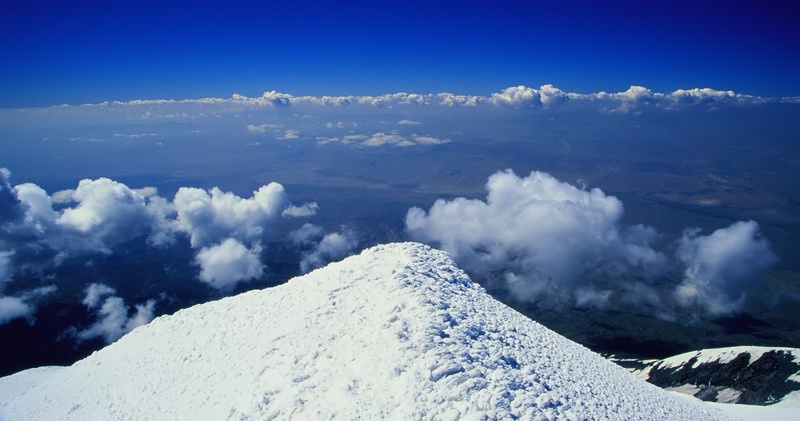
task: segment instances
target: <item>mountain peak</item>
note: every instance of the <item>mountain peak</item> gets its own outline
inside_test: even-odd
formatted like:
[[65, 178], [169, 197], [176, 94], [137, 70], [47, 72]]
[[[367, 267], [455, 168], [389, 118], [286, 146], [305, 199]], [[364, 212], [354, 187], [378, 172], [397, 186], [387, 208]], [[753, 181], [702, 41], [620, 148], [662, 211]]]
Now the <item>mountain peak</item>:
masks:
[[417, 243], [381, 245], [273, 288], [250, 292], [193, 307], [157, 319], [70, 367], [54, 367], [29, 370], [0, 379], [0, 418], [5, 419], [212, 419], [329, 418], [468, 418], [683, 419], [721, 419], [724, 415], [697, 402], [686, 401], [639, 380], [620, 367], [528, 319], [490, 297], [442, 252]]

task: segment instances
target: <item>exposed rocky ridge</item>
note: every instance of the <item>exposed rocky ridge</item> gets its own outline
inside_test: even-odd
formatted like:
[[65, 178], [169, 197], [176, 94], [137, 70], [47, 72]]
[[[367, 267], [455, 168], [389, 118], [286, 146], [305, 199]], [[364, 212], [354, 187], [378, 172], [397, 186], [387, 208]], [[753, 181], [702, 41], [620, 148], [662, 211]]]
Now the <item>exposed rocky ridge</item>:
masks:
[[690, 394], [700, 399], [708, 401], [757, 405], [771, 405], [782, 401], [787, 395], [800, 390], [800, 350], [791, 348], [747, 347], [730, 347], [689, 352], [661, 360], [639, 361], [638, 366], [630, 361], [624, 363], [638, 376], [657, 386]]

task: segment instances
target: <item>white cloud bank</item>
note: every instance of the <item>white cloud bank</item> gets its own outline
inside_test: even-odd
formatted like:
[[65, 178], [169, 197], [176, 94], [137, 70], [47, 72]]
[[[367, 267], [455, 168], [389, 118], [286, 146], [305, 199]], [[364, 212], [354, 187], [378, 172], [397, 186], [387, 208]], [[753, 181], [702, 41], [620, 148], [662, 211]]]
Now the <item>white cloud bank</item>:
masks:
[[652, 246], [659, 235], [654, 229], [644, 226], [622, 226], [623, 206], [619, 200], [596, 189], [587, 191], [557, 180], [548, 174], [535, 172], [522, 179], [509, 170], [492, 175], [488, 180], [486, 201], [456, 198], [450, 201], [437, 200], [428, 212], [418, 208], [409, 209], [406, 218], [406, 229], [412, 239], [432, 243], [451, 254], [465, 268], [486, 278], [496, 287], [504, 288], [520, 300], [541, 302], [546, 305], [565, 304], [606, 306], [610, 301], [639, 305], [661, 306], [670, 311], [668, 300], [681, 307], [700, 308], [714, 315], [731, 313], [741, 309], [743, 289], [748, 283], [757, 281], [757, 274], [776, 261], [766, 240], [758, 236], [758, 226], [753, 222], [739, 223], [706, 237], [690, 231], [681, 241], [677, 261], [686, 267], [683, 282], [667, 292], [653, 283], [674, 268], [675, 262]]
[[[243, 107], [278, 108], [309, 105], [334, 107], [353, 106], [385, 107], [425, 106], [466, 107], [490, 106], [537, 109], [546, 109], [571, 104], [596, 104], [601, 111], [622, 112], [632, 112], [640, 108], [652, 107], [666, 109], [675, 109], [683, 107], [703, 107], [712, 108], [723, 105], [778, 103], [799, 103], [800, 97], [770, 98], [741, 94], [728, 90], [718, 90], [707, 88], [678, 89], [672, 92], [660, 93], [641, 86], [631, 86], [628, 90], [620, 92], [573, 93], [564, 91], [550, 84], [545, 84], [538, 88], [523, 86], [512, 86], [488, 95], [465, 95], [446, 93], [419, 94], [402, 92], [375, 96], [299, 96], [269, 90], [257, 98], [234, 94], [229, 98], [206, 98], [194, 100], [138, 100], [123, 102], [107, 102], [99, 104], [84, 104], [90, 107], [126, 106], [145, 106], [179, 104], [201, 104], [234, 105]], [[247, 126], [251, 133], [263, 133], [267, 130], [277, 128], [268, 124]], [[401, 120], [400, 124], [414, 124], [409, 120]]]

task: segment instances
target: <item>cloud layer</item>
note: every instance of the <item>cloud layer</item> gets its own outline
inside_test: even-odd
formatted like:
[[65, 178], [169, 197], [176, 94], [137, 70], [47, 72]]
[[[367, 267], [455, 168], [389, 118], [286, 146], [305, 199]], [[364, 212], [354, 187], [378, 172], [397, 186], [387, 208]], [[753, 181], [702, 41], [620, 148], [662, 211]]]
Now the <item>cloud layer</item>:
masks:
[[[167, 248], [184, 239], [195, 252], [198, 280], [216, 289], [228, 291], [239, 282], [261, 278], [267, 270], [261, 259], [262, 242], [269, 239], [274, 225], [282, 218], [299, 218], [313, 216], [320, 208], [313, 202], [293, 206], [280, 183], [269, 183], [254, 191], [251, 197], [242, 197], [215, 187], [207, 190], [188, 187], [179, 188], [171, 201], [159, 195], [155, 188], [132, 189], [121, 183], [105, 178], [81, 180], [76, 189], [57, 192], [51, 195], [37, 185], [28, 183], [12, 187], [9, 182], [10, 170], [0, 169], [0, 213], [5, 216], [0, 223], [0, 324], [22, 316], [31, 319], [38, 298], [55, 290], [54, 286], [19, 292], [13, 296], [3, 295], [5, 285], [12, 282], [19, 271], [41, 271], [59, 266], [69, 259], [85, 259], [114, 253], [115, 248], [135, 239], [146, 239], [148, 247]], [[152, 316], [153, 304], [149, 302], [136, 307], [136, 312], [130, 316], [124, 303], [111, 288], [102, 284], [92, 284], [86, 291], [84, 306], [98, 314], [99, 322], [76, 333], [78, 339], [102, 337], [109, 341], [128, 331], [134, 325]], [[351, 251], [346, 247], [336, 248], [335, 235], [306, 258], [318, 263], [327, 258], [343, 257], [342, 250]], [[108, 296], [100, 302], [99, 296]]]
[[[667, 109], [702, 106], [712, 108], [716, 106], [773, 103], [800, 102], [800, 98], [793, 97], [777, 98], [760, 97], [707, 88], [680, 89], [667, 93], [654, 92], [646, 87], [632, 85], [627, 91], [610, 93], [602, 91], [594, 93], [578, 93], [566, 92], [548, 83], [537, 88], [520, 85], [509, 87], [488, 95], [463, 95], [444, 92], [421, 94], [403, 92], [374, 96], [298, 96], [269, 90], [257, 98], [234, 94], [229, 98], [211, 98], [179, 100], [142, 100], [106, 102], [99, 104], [87, 104], [83, 106], [116, 106], [123, 105], [146, 106], [175, 104], [228, 105], [263, 108], [281, 108], [312, 105], [329, 107], [362, 106], [388, 108], [392, 107], [413, 106], [474, 107], [481, 106], [491, 106], [536, 109], [547, 109], [572, 104], [593, 104], [603, 111], [630, 112], [636, 109], [649, 107]], [[261, 133], [277, 127], [272, 125], [249, 125], [248, 130], [254, 133]], [[401, 120], [403, 124], [415, 124], [407, 120]]]
[[[767, 243], [758, 233], [756, 222], [740, 222], [705, 237], [692, 230], [683, 236], [675, 259], [653, 247], [660, 234], [648, 226], [622, 226], [623, 206], [619, 200], [596, 189], [587, 191], [557, 180], [548, 174], [535, 171], [523, 179], [509, 171], [495, 173], [487, 180], [487, 200], [437, 200], [428, 212], [414, 207], [407, 212], [406, 230], [412, 239], [432, 243], [448, 252], [465, 268], [488, 280], [491, 286], [506, 290], [519, 300], [540, 302], [544, 305], [570, 304], [603, 306], [613, 303], [655, 306], [671, 311], [677, 308], [699, 308], [713, 315], [727, 314], [741, 310], [745, 288], [758, 281], [757, 275], [776, 260]], [[683, 267], [681, 284], [663, 288], [664, 279], [669, 279], [678, 267]]]

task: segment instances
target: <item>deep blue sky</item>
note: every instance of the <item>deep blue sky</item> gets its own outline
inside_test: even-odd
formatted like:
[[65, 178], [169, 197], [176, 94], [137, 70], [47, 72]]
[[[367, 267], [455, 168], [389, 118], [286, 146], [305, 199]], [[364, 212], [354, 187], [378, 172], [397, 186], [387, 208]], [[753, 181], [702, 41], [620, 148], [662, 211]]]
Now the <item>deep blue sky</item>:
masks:
[[683, 88], [707, 87], [763, 96], [800, 96], [800, 7], [794, 1], [630, 1], [462, 2], [428, 1], [379, 2], [329, 1], [206, 1], [184, 2], [128, 1], [59, 1], [3, 0], [0, 4], [0, 106], [9, 107], [159, 98], [229, 97], [233, 93], [257, 95], [266, 90], [315, 95], [376, 94], [402, 91], [423, 93], [447, 91], [468, 94], [489, 94], [508, 86], [522, 84], [535, 87], [548, 83], [572, 92], [620, 91], [635, 83], [662, 92]]

